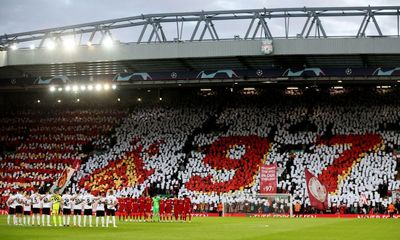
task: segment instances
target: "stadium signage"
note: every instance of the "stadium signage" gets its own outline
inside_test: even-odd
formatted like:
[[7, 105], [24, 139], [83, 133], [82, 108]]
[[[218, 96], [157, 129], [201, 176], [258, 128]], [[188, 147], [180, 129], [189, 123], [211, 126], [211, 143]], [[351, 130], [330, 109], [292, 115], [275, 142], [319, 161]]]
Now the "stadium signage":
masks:
[[[302, 68], [294, 67], [289, 67], [285, 68], [253, 69], [244, 70], [228, 69], [192, 71], [178, 71], [156, 72], [124, 72], [113, 75], [105, 75], [99, 76], [99, 79], [110, 81], [121, 84], [125, 84], [150, 83], [154, 81], [182, 80], [205, 81], [215, 79], [224, 79], [228, 80], [243, 79], [274, 79], [278, 81], [285, 81], [295, 79], [319, 78], [324, 79], [331, 77], [342, 77], [351, 78], [355, 77], [370, 78], [388, 78], [400, 76], [400, 67], [378, 68], [334, 68], [306, 67]], [[8, 81], [0, 81], [0, 86], [17, 87], [57, 85], [80, 84], [93, 84], [93, 77], [56, 75], [57, 76], [42, 76], [35, 78], [24, 77], [18, 78], [14, 78]]]
[[277, 168], [276, 163], [268, 165], [263, 165], [261, 166], [260, 177], [260, 193], [263, 194], [271, 194], [276, 193], [277, 185], [277, 178], [276, 174], [277, 172]]

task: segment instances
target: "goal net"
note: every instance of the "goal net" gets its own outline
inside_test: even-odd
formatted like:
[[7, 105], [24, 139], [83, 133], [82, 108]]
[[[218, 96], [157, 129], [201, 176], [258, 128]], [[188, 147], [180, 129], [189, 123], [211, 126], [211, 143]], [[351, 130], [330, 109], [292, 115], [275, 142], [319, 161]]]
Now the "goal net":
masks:
[[236, 198], [230, 202], [229, 200], [223, 204], [223, 212], [224, 216], [235, 216], [241, 215], [253, 217], [273, 216], [275, 215], [288, 216], [293, 217], [293, 206], [292, 199], [290, 194], [259, 194], [257, 195], [246, 195], [240, 198]]

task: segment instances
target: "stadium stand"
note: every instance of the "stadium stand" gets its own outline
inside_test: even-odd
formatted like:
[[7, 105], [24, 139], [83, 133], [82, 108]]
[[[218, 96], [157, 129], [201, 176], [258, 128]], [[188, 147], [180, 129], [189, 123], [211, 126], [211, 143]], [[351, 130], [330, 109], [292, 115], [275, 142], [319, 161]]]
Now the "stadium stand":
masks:
[[[11, 118], [5, 116], [1, 118], [3, 136], [2, 143], [6, 151], [1, 162], [0, 179], [1, 192], [7, 194], [7, 190], [19, 184], [28, 187], [38, 187], [42, 181], [50, 182], [57, 178], [61, 170], [75, 161], [82, 162], [70, 186], [73, 192], [82, 189], [96, 193], [115, 188], [117, 196], [137, 198], [142, 195], [158, 193], [188, 196], [196, 206], [194, 211], [215, 211], [219, 202], [230, 203], [229, 208], [246, 208], [241, 203], [251, 202], [268, 211], [280, 212], [282, 202], [261, 202], [256, 196], [260, 187], [259, 166], [264, 163], [278, 163], [278, 193], [290, 193], [308, 212], [310, 203], [306, 191], [304, 171], [305, 166], [325, 184], [329, 193], [329, 203], [333, 213], [341, 206], [345, 206], [347, 212], [361, 211], [363, 193], [368, 200], [368, 212], [373, 208], [380, 212], [391, 200], [391, 192], [399, 188], [397, 151], [400, 147], [399, 133], [400, 127], [400, 100], [396, 95], [354, 91], [340, 96], [318, 93], [305, 94], [301, 96], [292, 96], [264, 93], [257, 96], [243, 96], [233, 95], [217, 97], [206, 104], [195, 101], [183, 103], [145, 104], [133, 106], [132, 110], [94, 110], [58, 111], [52, 114], [37, 112], [31, 110], [18, 112]], [[93, 149], [102, 149], [102, 151], [89, 151], [84, 149], [89, 142]], [[228, 97], [231, 101], [221, 104], [221, 99]]]
[[[189, 134], [197, 127], [199, 127], [206, 118], [206, 109], [199, 108], [183, 107], [170, 108], [168, 107], [151, 107], [134, 110], [115, 131], [116, 143], [112, 149], [104, 154], [91, 157], [86, 164], [82, 165], [80, 170], [77, 175], [77, 179], [82, 178], [87, 178], [94, 172], [96, 177], [95, 181], [100, 181], [113, 185], [117, 181], [121, 181], [118, 185], [117, 193], [123, 196], [128, 196], [139, 197], [145, 189], [153, 185], [162, 191], [168, 190], [172, 191], [174, 186], [178, 184], [178, 179], [172, 178], [177, 171], [185, 156], [181, 151]], [[106, 178], [106, 175], [100, 175], [95, 173], [102, 171], [109, 171], [115, 166], [119, 164], [120, 159], [126, 160], [131, 159], [136, 163], [128, 172], [128, 176], [124, 179]], [[82, 186], [82, 180], [79, 185]], [[152, 174], [148, 174], [150, 170]]]
[[94, 150], [107, 149], [110, 144], [110, 140], [107, 136], [116, 124], [126, 115], [126, 111], [97, 109], [83, 110], [68, 110], [52, 109], [47, 111], [39, 110], [24, 110], [17, 113], [5, 113], [5, 117], [1, 119], [2, 128], [7, 130], [6, 140], [4, 145], [6, 150], [2, 161], [0, 170], [1, 192], [7, 194], [5, 191], [19, 186], [31, 190], [43, 187], [47, 184], [51, 184], [58, 178], [65, 167], [80, 164], [89, 152]]

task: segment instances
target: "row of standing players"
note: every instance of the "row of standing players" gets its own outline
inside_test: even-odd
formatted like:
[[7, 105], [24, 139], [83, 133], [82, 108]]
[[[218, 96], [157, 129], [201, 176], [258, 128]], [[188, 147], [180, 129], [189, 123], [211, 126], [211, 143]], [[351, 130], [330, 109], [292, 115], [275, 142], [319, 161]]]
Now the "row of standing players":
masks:
[[[111, 221], [113, 227], [117, 227], [115, 217], [118, 204], [118, 200], [114, 195], [114, 193], [111, 189], [107, 194], [103, 193], [97, 196], [87, 192], [71, 194], [70, 192], [60, 195], [57, 189], [51, 194], [49, 191], [44, 194], [40, 194], [37, 192], [30, 193], [24, 192], [20, 189], [15, 193], [11, 194], [7, 200], [8, 212], [7, 224], [11, 226], [11, 219], [14, 225], [24, 225], [52, 226], [50, 223], [50, 216], [53, 216], [53, 222], [54, 226], [70, 226], [71, 214], [73, 217], [73, 226], [86, 227], [87, 219], [89, 220], [88, 226], [92, 228], [92, 217], [94, 211], [96, 218], [96, 226], [99, 226], [100, 219], [102, 227], [108, 227]], [[83, 226], [82, 224], [82, 213], [83, 215]]]
[[[94, 211], [96, 218], [96, 227], [99, 226], [100, 219], [102, 227], [108, 227], [110, 221], [115, 228], [116, 226], [115, 216], [118, 209], [118, 214], [122, 219], [126, 220], [130, 218], [133, 221], [191, 221], [191, 203], [190, 198], [179, 199], [177, 198], [162, 198], [159, 196], [152, 197], [126, 198], [117, 199], [111, 189], [108, 193], [101, 193], [97, 196], [88, 192], [71, 194], [70, 192], [60, 195], [57, 189], [51, 195], [49, 191], [44, 194], [23, 192], [19, 190], [15, 193], [10, 195], [7, 201], [8, 211], [7, 223], [11, 226], [11, 218], [14, 225], [35, 225], [36, 218], [36, 225], [50, 226], [50, 216], [53, 216], [53, 224], [57, 227], [57, 219], [60, 226], [70, 226], [71, 214], [73, 217], [73, 226], [86, 227], [87, 219], [89, 220], [89, 227], [92, 227], [92, 217]], [[83, 226], [81, 220], [83, 212]]]
[[132, 198], [128, 197], [119, 199], [119, 207], [118, 209], [119, 219], [126, 220], [141, 222], [139, 221], [159, 221], [163, 222], [180, 221], [184, 222], [188, 221], [190, 222], [192, 218], [192, 206], [190, 198], [187, 197], [183, 198], [176, 198], [156, 196], [152, 198], [143, 196], [138, 198]]

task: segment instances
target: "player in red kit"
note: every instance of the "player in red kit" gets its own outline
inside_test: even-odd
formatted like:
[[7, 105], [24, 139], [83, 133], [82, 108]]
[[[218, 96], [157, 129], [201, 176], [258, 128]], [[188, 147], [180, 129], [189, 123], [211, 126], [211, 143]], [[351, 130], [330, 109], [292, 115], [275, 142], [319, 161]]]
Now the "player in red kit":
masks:
[[130, 197], [129, 196], [126, 200], [126, 218], [125, 220], [129, 221], [129, 218], [131, 222], [132, 220], [132, 205], [133, 201], [131, 200], [134, 200]]
[[179, 200], [178, 198], [174, 198], [173, 203], [173, 211], [175, 219], [175, 221], [178, 221], [179, 219]]
[[192, 219], [191, 213], [192, 209], [191, 205], [191, 201], [189, 197], [187, 195], [184, 199], [184, 214], [183, 212], [184, 216], [184, 220], [187, 221], [188, 219], [190, 223], [191, 221], [191, 217]]
[[134, 221], [138, 221], [139, 219], [139, 200], [138, 198], [134, 198], [132, 204], [132, 213], [134, 220]]
[[142, 195], [139, 199], [139, 211], [140, 221], [145, 220], [146, 210], [146, 198], [143, 196]]
[[184, 219], [183, 220], [184, 216], [184, 199], [179, 199], [178, 202], [178, 212], [179, 218], [182, 222]]
[[161, 198], [159, 204], [159, 209], [160, 221], [165, 221], [165, 199]]
[[122, 198], [120, 199], [119, 200], [119, 205], [118, 209], [119, 215], [119, 221], [121, 221], [121, 218], [125, 220], [126, 212], [126, 198]]
[[172, 199], [169, 198], [165, 200], [165, 215], [166, 221], [172, 221], [172, 206], [173, 202]]
[[145, 218], [147, 222], [147, 218], [150, 222], [152, 218], [152, 199], [150, 197], [146, 197], [145, 209], [146, 213]]

